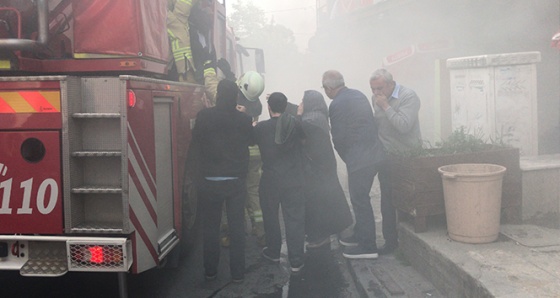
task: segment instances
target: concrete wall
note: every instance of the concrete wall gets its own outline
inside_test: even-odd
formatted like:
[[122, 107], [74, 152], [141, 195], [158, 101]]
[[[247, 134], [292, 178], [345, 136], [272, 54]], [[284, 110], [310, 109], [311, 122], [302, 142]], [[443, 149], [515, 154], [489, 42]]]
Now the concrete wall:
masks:
[[522, 199], [522, 214], [523, 222], [533, 224], [554, 228], [560, 228], [560, 154], [553, 155], [543, 155], [535, 157], [522, 157], [520, 164], [522, 171], [522, 186], [523, 190]]

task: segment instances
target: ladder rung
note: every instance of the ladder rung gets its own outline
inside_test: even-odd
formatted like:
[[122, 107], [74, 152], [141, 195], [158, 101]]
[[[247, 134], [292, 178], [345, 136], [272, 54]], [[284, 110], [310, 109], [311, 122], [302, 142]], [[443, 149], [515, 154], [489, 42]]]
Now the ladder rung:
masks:
[[82, 223], [76, 226], [71, 228], [72, 232], [88, 232], [109, 233], [122, 233], [123, 229], [116, 224], [104, 223], [99, 223], [90, 222], [86, 223]]
[[121, 151], [77, 151], [72, 153], [73, 158], [74, 157], [120, 157], [121, 155]]
[[72, 188], [72, 193], [79, 194], [115, 194], [122, 193], [122, 188], [112, 187], [98, 187], [84, 186], [82, 187]]
[[71, 115], [74, 118], [120, 118], [121, 114], [119, 113], [75, 113]]

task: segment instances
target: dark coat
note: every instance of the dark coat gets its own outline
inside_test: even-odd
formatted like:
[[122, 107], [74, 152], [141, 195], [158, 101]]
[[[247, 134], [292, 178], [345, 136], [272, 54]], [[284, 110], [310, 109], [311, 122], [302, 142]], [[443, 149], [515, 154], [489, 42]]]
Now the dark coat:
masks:
[[275, 139], [279, 117], [274, 117], [267, 120], [259, 122], [255, 128], [255, 139], [256, 143], [259, 147], [263, 164], [260, 186], [272, 184], [282, 187], [293, 187], [302, 186], [303, 182], [302, 141], [304, 137], [300, 122], [298, 120], [293, 129], [286, 138], [285, 142], [281, 144], [276, 143]]
[[346, 164], [349, 173], [377, 164], [384, 159], [384, 152], [382, 143], [378, 140], [378, 130], [373, 115], [372, 108], [366, 96], [360, 91], [343, 87], [332, 101], [329, 107], [329, 116], [331, 123], [332, 140], [335, 148], [342, 159]]
[[247, 176], [249, 160], [249, 145], [253, 142], [254, 138], [252, 120], [250, 116], [235, 109], [235, 101], [231, 102], [224, 102], [218, 101], [217, 106], [201, 110], [198, 114], [192, 135], [193, 135], [189, 151], [189, 160], [196, 160], [196, 178], [199, 179], [205, 177], [233, 177], [244, 178]]
[[306, 138], [304, 149], [306, 159], [305, 172], [305, 183], [304, 190], [306, 198], [306, 233], [311, 241], [321, 240], [332, 234], [339, 233], [352, 224], [352, 216], [344, 193], [338, 178], [336, 161], [330, 138], [328, 119], [328, 109], [321, 94], [316, 91], [306, 91], [303, 98], [304, 110], [302, 117], [302, 125]]

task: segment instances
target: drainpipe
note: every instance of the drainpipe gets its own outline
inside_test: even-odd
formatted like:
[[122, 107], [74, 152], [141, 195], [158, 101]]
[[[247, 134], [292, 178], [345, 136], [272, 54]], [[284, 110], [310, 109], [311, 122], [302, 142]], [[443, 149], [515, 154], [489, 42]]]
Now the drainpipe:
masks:
[[[37, 0], [38, 33], [38, 37], [37, 40], [24, 39], [18, 38], [4, 39], [0, 39], [0, 50], [33, 50], [40, 46], [46, 45], [48, 41], [48, 5], [47, 0]], [[21, 30], [21, 19], [18, 14], [18, 32], [22, 31]]]

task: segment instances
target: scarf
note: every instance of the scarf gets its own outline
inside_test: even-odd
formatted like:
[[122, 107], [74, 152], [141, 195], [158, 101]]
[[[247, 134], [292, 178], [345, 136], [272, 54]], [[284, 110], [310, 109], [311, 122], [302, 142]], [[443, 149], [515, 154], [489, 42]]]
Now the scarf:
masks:
[[302, 117], [302, 121], [312, 124], [321, 128], [325, 133], [330, 134], [330, 128], [328, 120], [328, 108], [324, 100], [323, 96], [320, 92], [313, 90], [308, 90], [304, 92], [303, 103], [303, 107], [304, 109]]
[[287, 113], [283, 113], [278, 119], [276, 124], [275, 137], [275, 144], [284, 144], [290, 137], [294, 131], [296, 119], [291, 115]]

